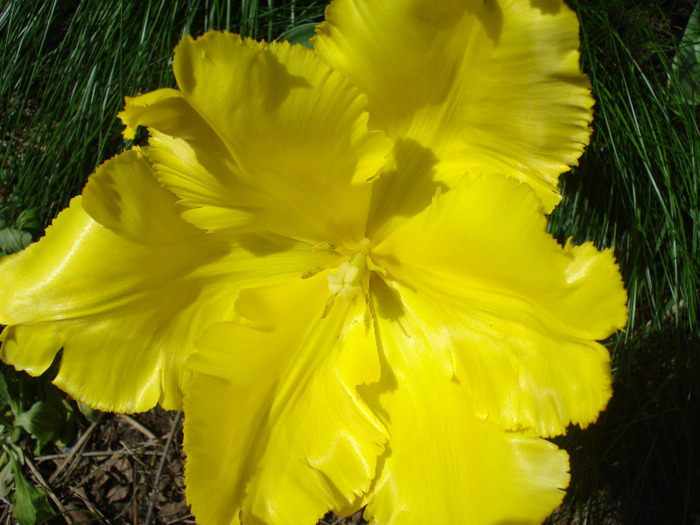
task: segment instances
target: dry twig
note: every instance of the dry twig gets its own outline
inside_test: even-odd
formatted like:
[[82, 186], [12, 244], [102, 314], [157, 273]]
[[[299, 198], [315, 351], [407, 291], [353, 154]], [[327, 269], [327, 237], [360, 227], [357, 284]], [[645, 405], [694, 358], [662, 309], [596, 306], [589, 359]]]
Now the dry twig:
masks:
[[159, 484], [167, 457], [167, 453], [170, 447], [176, 432], [177, 427], [182, 417], [182, 412], [177, 412], [172, 421], [171, 427], [166, 444], [165, 445], [154, 481], [153, 489], [149, 501], [148, 509], [145, 522], [145, 525], [150, 525], [157, 494], [159, 489], [158, 488]]
[[130, 425], [137, 430], [142, 433], [150, 440], [156, 440], [157, 436], [147, 428], [133, 418], [125, 414], [116, 414], [116, 418]]
[[90, 436], [95, 430], [102, 419], [102, 415], [101, 413], [97, 420], [91, 424], [86, 431], [81, 437], [76, 445], [72, 448], [70, 452], [49, 479], [49, 483], [54, 483], [59, 480], [62, 474], [64, 478], [71, 472], [75, 465], [74, 458], [79, 457], [81, 452]]

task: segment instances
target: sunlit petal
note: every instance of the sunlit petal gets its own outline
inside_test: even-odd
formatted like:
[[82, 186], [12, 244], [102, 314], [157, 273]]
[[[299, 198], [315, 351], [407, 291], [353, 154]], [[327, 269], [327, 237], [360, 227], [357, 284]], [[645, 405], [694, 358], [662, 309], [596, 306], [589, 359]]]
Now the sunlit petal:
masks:
[[356, 393], [356, 386], [380, 379], [373, 327], [363, 297], [337, 302], [326, 317], [322, 319], [328, 292], [323, 274], [308, 280], [300, 280], [288, 285], [243, 292], [236, 309], [249, 320], [249, 324], [223, 323], [208, 329], [190, 363], [194, 371], [185, 402], [185, 448], [188, 455], [186, 478], [188, 497], [201, 524], [246, 523], [314, 523], [330, 509], [346, 505], [368, 488], [374, 476], [376, 457], [382, 453], [386, 437], [383, 428]]
[[506, 177], [471, 177], [445, 195], [437, 197], [429, 208], [409, 220], [371, 254], [374, 261], [388, 273], [404, 303], [405, 315], [416, 320], [446, 376], [454, 375], [473, 393], [475, 411], [481, 418], [494, 420], [508, 429], [532, 428], [542, 436], [561, 434], [571, 421], [583, 426], [596, 419], [611, 395], [608, 351], [594, 341], [605, 338], [626, 322], [626, 295], [611, 250], [599, 252], [591, 245], [561, 247], [545, 231], [545, 218], [539, 213], [537, 200], [529, 188]]
[[[260, 211], [253, 203], [263, 197], [258, 192], [235, 177], [236, 164], [227, 147], [212, 128], [183, 97], [181, 92], [171, 89], [161, 89], [144, 95], [126, 99], [126, 107], [119, 115], [126, 127], [125, 134], [135, 129], [139, 125], [148, 126], [150, 131], [149, 144], [144, 150], [155, 170], [157, 179], [180, 198], [179, 202], [184, 208], [184, 218], [206, 229], [260, 230], [260, 224], [255, 220]], [[197, 218], [202, 215], [208, 215], [209, 219], [203, 222]]]
[[[343, 72], [369, 97], [370, 124], [384, 130], [393, 138], [414, 141], [433, 152], [438, 164], [435, 175], [449, 187], [462, 173], [504, 173], [531, 184], [548, 211], [559, 201], [557, 177], [576, 162], [589, 138], [592, 102], [587, 79], [579, 70], [578, 19], [561, 0], [524, 1], [520, 0], [335, 0], [326, 10], [326, 22], [321, 25], [313, 42], [315, 49], [335, 68]], [[393, 196], [379, 205], [400, 208]]]
[[[192, 120], [197, 118], [193, 111], [189, 113], [187, 108], [191, 110], [178, 91], [171, 88], [162, 88], [155, 91], [134, 97], [125, 97], [126, 108], [117, 115], [125, 126], [123, 133], [124, 139], [134, 140], [138, 126], [147, 121], [148, 125], [160, 129], [164, 127], [180, 127], [191, 128]], [[201, 128], [196, 131], [201, 132], [206, 130]]]
[[378, 333], [383, 359], [381, 383], [360, 388], [360, 392], [387, 427], [391, 440], [379, 465], [376, 483], [366, 499], [369, 504], [364, 515], [383, 525], [393, 524], [410, 525], [467, 523], [471, 524], [540, 523], [562, 500], [569, 479], [567, 454], [548, 442], [523, 432], [505, 432], [495, 424], [475, 417], [468, 385], [455, 378], [445, 377], [432, 356], [431, 349], [423, 344], [420, 326], [409, 316], [404, 315], [399, 298], [379, 279], [375, 279], [372, 286]]
[[338, 255], [311, 251], [309, 246], [269, 237], [246, 236], [236, 247], [226, 240], [207, 234], [180, 219], [174, 196], [159, 186], [148, 164], [136, 149], [106, 162], [92, 177], [85, 190], [48, 228], [46, 236], [23, 252], [4, 258], [0, 264], [0, 322], [6, 325], [2, 353], [5, 360], [36, 375], [45, 371], [63, 345], [62, 364], [55, 382], [77, 399], [103, 410], [129, 411], [146, 410], [159, 402], [168, 409], [180, 407], [181, 368], [185, 358], [192, 350], [192, 339], [205, 325], [231, 318], [237, 289], [246, 284], [264, 284], [297, 278], [310, 268], [330, 264]]
[[357, 244], [364, 235], [372, 181], [385, 162], [392, 142], [380, 132], [367, 130], [366, 98], [340, 74], [333, 71], [309, 49], [284, 43], [266, 44], [223, 33], [211, 32], [196, 40], [186, 37], [176, 49], [174, 69], [183, 98], [165, 92], [158, 101], [131, 99], [124, 113], [125, 122], [132, 128], [136, 121], [157, 131], [147, 154], [153, 161], [160, 180], [182, 198], [182, 204], [190, 208], [183, 217], [204, 229], [242, 228], [249, 231], [266, 230], [306, 241], [328, 241], [340, 244]]

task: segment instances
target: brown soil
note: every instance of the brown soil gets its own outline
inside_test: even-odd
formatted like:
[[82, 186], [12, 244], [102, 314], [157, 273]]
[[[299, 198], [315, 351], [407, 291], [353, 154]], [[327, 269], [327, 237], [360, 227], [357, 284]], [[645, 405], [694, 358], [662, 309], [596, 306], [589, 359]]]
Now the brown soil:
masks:
[[[80, 414], [75, 442], [70, 447], [56, 448], [55, 452], [32, 458], [28, 455], [25, 473], [30, 481], [47, 491], [58, 514], [47, 523], [51, 525], [105, 524], [122, 525], [153, 525], [196, 524], [185, 499], [184, 476], [185, 455], [182, 449], [182, 414], [157, 408], [145, 413], [132, 415], [114, 414], [101, 414], [92, 424]], [[364, 522], [359, 513], [349, 518], [339, 518], [329, 513], [318, 525], [356, 525]], [[0, 505], [0, 524], [15, 524], [10, 503], [3, 501]]]

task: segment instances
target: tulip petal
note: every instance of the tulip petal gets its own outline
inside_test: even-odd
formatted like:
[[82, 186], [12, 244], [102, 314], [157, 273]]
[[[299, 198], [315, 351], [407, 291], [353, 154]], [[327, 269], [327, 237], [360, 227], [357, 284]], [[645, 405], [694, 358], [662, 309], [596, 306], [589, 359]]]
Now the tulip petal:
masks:
[[[549, 212], [559, 202], [558, 176], [576, 162], [589, 140], [592, 102], [588, 81], [579, 68], [578, 19], [561, 0], [532, 1], [514, 0], [336, 0], [327, 8], [325, 20], [312, 42], [315, 49], [334, 68], [342, 72], [369, 97], [370, 125], [383, 130], [392, 138], [413, 141], [432, 152], [438, 162], [434, 176], [449, 187], [464, 173], [504, 173], [530, 184]], [[395, 190], [390, 197], [376, 204], [375, 211], [390, 207], [401, 210]], [[409, 189], [401, 197], [410, 199]], [[401, 168], [398, 176], [405, 177]]]
[[210, 328], [198, 345], [201, 351], [193, 354], [189, 361], [193, 374], [185, 401], [185, 449], [189, 457], [186, 473], [187, 495], [199, 524], [256, 523], [314, 523], [330, 509], [344, 506], [368, 489], [375, 472], [376, 457], [382, 453], [386, 436], [383, 428], [356, 393], [356, 386], [380, 379], [373, 327], [363, 298], [337, 302], [326, 317], [322, 319], [328, 291], [324, 275], [285, 285], [242, 292], [236, 307], [249, 323], [223, 323]]
[[[210, 230], [236, 228], [251, 231], [265, 230], [309, 242], [333, 242], [340, 245], [354, 245], [363, 239], [372, 187], [370, 183], [384, 164], [392, 143], [382, 132], [367, 130], [366, 97], [309, 49], [284, 43], [265, 44], [225, 33], [210, 32], [196, 40], [186, 36], [175, 50], [174, 71], [182, 93], [179, 97], [169, 91], [157, 96], [151, 94], [128, 100], [123, 116], [129, 129], [138, 124], [151, 126], [156, 132], [147, 153], [154, 163], [160, 181], [182, 198], [181, 204], [190, 209], [182, 216], [199, 227]], [[168, 121], [162, 114], [173, 115]]]
[[500, 424], [506, 429], [533, 428], [538, 435], [551, 436], [563, 433], [569, 422], [584, 426], [595, 420], [611, 396], [608, 352], [595, 341], [606, 337], [626, 323], [626, 295], [611, 250], [599, 252], [590, 244], [562, 247], [545, 232], [546, 225], [533, 192], [527, 186], [505, 177], [471, 177], [445, 195], [436, 197], [432, 206], [404, 223], [385, 242], [373, 249], [372, 260], [383, 268], [405, 303], [406, 315], [416, 320], [446, 376], [454, 375], [472, 390], [476, 414]]
[[180, 387], [183, 361], [192, 350], [192, 339], [203, 326], [234, 317], [233, 307], [237, 291], [243, 284], [264, 284], [297, 278], [306, 270], [332, 262], [338, 255], [311, 251], [308, 245], [297, 246], [267, 238], [245, 237], [245, 248], [233, 245], [225, 238], [209, 235], [180, 219], [174, 196], [160, 187], [138, 149], [106, 161], [91, 178], [82, 197], [76, 197], [47, 230], [45, 237], [22, 252], [4, 258], [0, 264], [0, 322], [9, 325], [3, 333], [2, 359], [37, 376], [52, 363], [57, 351], [63, 346], [61, 366], [54, 383], [81, 401], [102, 410], [134, 412], [149, 409], [159, 402], [166, 408], [179, 408], [181, 400]]
[[[226, 229], [252, 231], [260, 229], [260, 222], [256, 220], [256, 213], [261, 213], [253, 204], [262, 197], [255, 189], [244, 184], [235, 177], [236, 164], [227, 147], [208, 123], [192, 108], [179, 91], [171, 89], [160, 89], [140, 96], [126, 98], [126, 108], [118, 115], [126, 126], [125, 135], [131, 135], [138, 125], [148, 126], [150, 131], [149, 144], [144, 150], [156, 173], [158, 180], [180, 198], [179, 202], [185, 209], [183, 218], [205, 229]], [[202, 222], [196, 218], [201, 214], [209, 215], [209, 220]]]
[[376, 482], [366, 500], [365, 518], [382, 525], [398, 524], [457, 523], [484, 524], [507, 523], [540, 523], [561, 501], [569, 479], [567, 455], [553, 444], [523, 432], [506, 432], [490, 421], [482, 421], [474, 415], [468, 386], [454, 378], [446, 378], [431, 355], [431, 348], [421, 343], [422, 334], [419, 325], [403, 312], [399, 298], [379, 278], [372, 281], [372, 295], [381, 354], [384, 358], [380, 383], [360, 388], [363, 397], [384, 422], [392, 438], [379, 465]]

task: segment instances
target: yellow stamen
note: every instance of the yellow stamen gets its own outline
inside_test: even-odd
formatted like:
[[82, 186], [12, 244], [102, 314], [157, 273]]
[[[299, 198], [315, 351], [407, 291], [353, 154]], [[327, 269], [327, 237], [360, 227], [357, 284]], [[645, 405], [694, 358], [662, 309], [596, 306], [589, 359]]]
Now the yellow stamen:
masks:
[[367, 266], [367, 258], [366, 254], [362, 252], [358, 252], [347, 261], [341, 263], [336, 274], [331, 274], [327, 275], [329, 291], [336, 296], [348, 300], [356, 296], [362, 287], [361, 281]]

